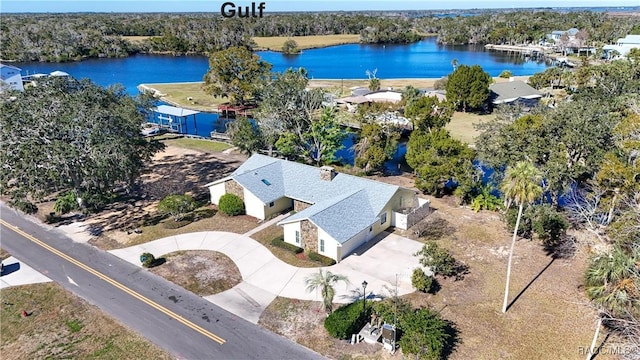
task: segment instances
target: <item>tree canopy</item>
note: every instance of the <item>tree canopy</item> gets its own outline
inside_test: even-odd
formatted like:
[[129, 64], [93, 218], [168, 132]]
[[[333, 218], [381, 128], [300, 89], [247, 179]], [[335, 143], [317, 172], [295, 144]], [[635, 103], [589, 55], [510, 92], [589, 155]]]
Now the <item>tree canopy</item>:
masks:
[[492, 81], [491, 76], [487, 73], [478, 65], [469, 66], [465, 65], [460, 65], [449, 76], [446, 84], [447, 100], [453, 103], [457, 109], [460, 109], [466, 112], [469, 109], [480, 109], [485, 105], [489, 98], [490, 93], [489, 86]]
[[231, 103], [236, 104], [243, 104], [255, 99], [265, 85], [270, 75], [271, 64], [261, 60], [260, 57], [252, 53], [248, 48], [235, 46], [224, 50], [213, 52], [209, 58], [209, 69], [204, 76], [204, 81], [203, 88], [206, 93], [216, 96], [228, 97]]
[[472, 176], [475, 170], [472, 162], [474, 158], [474, 152], [458, 140], [452, 139], [446, 129], [438, 129], [431, 132], [416, 130], [411, 134], [407, 147], [406, 159], [408, 164], [415, 170], [418, 176], [415, 182], [417, 188], [427, 193], [435, 195], [442, 195], [449, 184], [452, 188], [457, 184], [467, 183], [471, 181]]
[[3, 97], [0, 101], [0, 143], [4, 149], [0, 153], [2, 168], [0, 182], [4, 193], [8, 193], [15, 199], [39, 199], [59, 191], [73, 190], [81, 206], [82, 199], [110, 192], [116, 186], [123, 185], [130, 188], [138, 177], [142, 168], [155, 152], [162, 148], [162, 144], [144, 139], [141, 134], [141, 126], [145, 120], [140, 108], [149, 104], [143, 98], [135, 99], [127, 95], [122, 87], [103, 88], [85, 79], [80, 81], [63, 78], [50, 78], [39, 83], [37, 87], [29, 87], [22, 93], [14, 94], [14, 98]]

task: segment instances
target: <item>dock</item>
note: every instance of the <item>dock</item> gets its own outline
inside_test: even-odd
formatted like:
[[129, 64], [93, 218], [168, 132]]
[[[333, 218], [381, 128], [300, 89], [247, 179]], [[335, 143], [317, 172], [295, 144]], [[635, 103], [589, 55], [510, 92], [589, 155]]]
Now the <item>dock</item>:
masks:
[[487, 44], [484, 49], [497, 51], [510, 52], [521, 53], [525, 55], [535, 55], [544, 54], [552, 50], [541, 46], [527, 45], [503, 45]]

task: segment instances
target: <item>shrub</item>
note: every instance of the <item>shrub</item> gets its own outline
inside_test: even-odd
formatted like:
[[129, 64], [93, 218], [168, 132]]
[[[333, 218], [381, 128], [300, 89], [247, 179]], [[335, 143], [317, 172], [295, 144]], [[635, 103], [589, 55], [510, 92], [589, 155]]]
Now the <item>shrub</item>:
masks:
[[473, 200], [471, 204], [471, 209], [475, 212], [482, 210], [487, 210], [494, 211], [500, 208], [501, 204], [500, 199], [495, 196], [491, 194], [484, 194], [484, 193], [476, 196]]
[[[528, 207], [523, 213], [520, 223], [518, 233], [524, 237], [531, 238], [533, 234], [547, 247], [553, 247], [559, 243], [569, 225], [564, 216], [548, 205], [533, 205]], [[513, 232], [517, 218], [517, 214], [518, 210], [514, 208], [507, 211], [506, 218], [509, 229]]]
[[513, 75], [511, 71], [507, 70], [503, 70], [499, 75], [500, 78], [511, 78]]
[[433, 283], [433, 277], [427, 275], [421, 268], [416, 268], [413, 272], [411, 279], [413, 287], [417, 290], [421, 292], [427, 293], [431, 292], [432, 287]]
[[440, 275], [444, 277], [449, 277], [454, 276], [458, 279], [461, 279], [468, 270], [467, 266], [459, 262], [445, 249], [440, 248], [433, 240], [423, 245], [421, 250], [415, 253], [414, 256], [422, 256], [419, 260], [421, 265], [430, 268], [434, 275]]
[[232, 216], [243, 214], [245, 210], [244, 204], [241, 198], [233, 194], [228, 193], [221, 196], [219, 203], [219, 207], [220, 211], [227, 215]]
[[191, 196], [187, 195], [169, 195], [164, 198], [158, 203], [158, 210], [165, 214], [168, 214], [173, 217], [174, 221], [179, 222], [184, 218], [185, 214], [190, 212], [194, 210], [197, 206], [196, 202]]
[[37, 212], [38, 210], [37, 206], [32, 203], [29, 201], [22, 199], [16, 199], [18, 200], [14, 200], [9, 204], [13, 207], [22, 212], [26, 214], [33, 214]]
[[367, 321], [371, 308], [367, 306], [366, 313], [364, 312], [362, 299], [353, 303], [341, 307], [329, 315], [327, 317], [324, 322], [324, 326], [327, 331], [332, 337], [340, 339], [348, 339], [351, 335], [360, 331]]
[[156, 260], [153, 254], [146, 252], [147, 253], [143, 253], [140, 257], [140, 260], [144, 268], [149, 268], [153, 267], [156, 262]]
[[431, 310], [422, 308], [424, 309], [416, 309], [403, 315], [399, 320], [399, 324], [402, 331], [402, 334], [398, 342], [402, 350], [403, 354], [418, 354], [420, 359], [441, 359], [446, 358], [445, 354], [447, 349], [453, 341], [449, 324], [435, 312]]
[[335, 260], [332, 259], [312, 251], [311, 253], [310, 251], [308, 255], [309, 259], [310, 259], [314, 261], [319, 262], [324, 265], [327, 266], [335, 265], [336, 264]]
[[76, 196], [73, 191], [69, 191], [62, 195], [57, 197], [54, 206], [54, 211], [59, 214], [65, 214], [77, 209], [78, 209], [78, 204]]
[[295, 253], [296, 254], [303, 252], [303, 249], [295, 245], [284, 242], [284, 240], [282, 236], [281, 236], [274, 238], [271, 242], [272, 245]]

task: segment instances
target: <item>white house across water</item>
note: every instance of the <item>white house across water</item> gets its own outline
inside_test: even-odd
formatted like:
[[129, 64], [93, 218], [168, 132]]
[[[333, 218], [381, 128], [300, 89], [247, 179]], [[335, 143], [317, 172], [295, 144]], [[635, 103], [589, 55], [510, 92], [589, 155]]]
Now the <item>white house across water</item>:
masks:
[[426, 216], [430, 210], [429, 201], [417, 197], [417, 192], [410, 189], [336, 172], [332, 167], [316, 167], [257, 154], [251, 157], [229, 176], [206, 185], [210, 189], [211, 202], [217, 205], [221, 196], [230, 192], [243, 199], [247, 215], [263, 220], [289, 209], [295, 210], [294, 214], [277, 223], [284, 228], [284, 241], [309, 251], [317, 252], [338, 262], [390, 226], [407, 229]]

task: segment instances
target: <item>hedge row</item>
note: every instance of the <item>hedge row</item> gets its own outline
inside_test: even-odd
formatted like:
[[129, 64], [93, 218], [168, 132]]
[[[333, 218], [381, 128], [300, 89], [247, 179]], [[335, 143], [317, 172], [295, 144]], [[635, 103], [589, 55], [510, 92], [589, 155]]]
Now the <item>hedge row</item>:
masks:
[[295, 253], [296, 254], [303, 252], [303, 249], [294, 245], [284, 242], [284, 240], [282, 236], [281, 236], [274, 238], [271, 242], [272, 245]]
[[336, 261], [335, 260], [319, 254], [315, 252], [309, 252], [308, 255], [309, 259], [319, 262], [324, 265], [327, 266], [335, 265]]
[[340, 307], [325, 318], [324, 327], [332, 337], [340, 339], [348, 339], [351, 335], [359, 332], [368, 320], [368, 313], [372, 309], [368, 306], [366, 310], [368, 312], [364, 314], [364, 310], [362, 300]]

